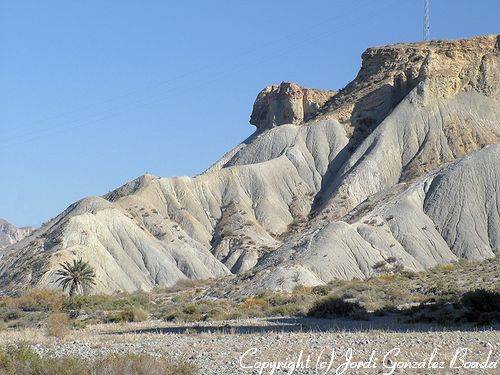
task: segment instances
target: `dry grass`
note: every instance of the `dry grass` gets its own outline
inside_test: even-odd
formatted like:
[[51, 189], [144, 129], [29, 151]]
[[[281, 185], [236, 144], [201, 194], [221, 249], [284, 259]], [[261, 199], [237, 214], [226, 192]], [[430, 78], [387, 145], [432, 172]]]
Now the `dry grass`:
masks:
[[68, 318], [67, 314], [63, 313], [52, 313], [47, 317], [46, 327], [47, 335], [61, 339], [65, 338], [68, 334], [70, 330], [69, 328], [70, 324], [69, 318]]
[[66, 296], [61, 292], [52, 290], [40, 289], [31, 289], [17, 298], [5, 297], [0, 300], [0, 306], [6, 306], [6, 307], [18, 309], [29, 312], [36, 311], [43, 311], [47, 312], [54, 311], [59, 311]]
[[73, 357], [54, 358], [41, 356], [26, 346], [9, 346], [4, 349], [0, 349], [0, 373], [8, 375], [51, 375], [55, 374], [62, 375], [191, 375], [196, 373], [196, 369], [191, 365], [166, 358], [158, 358], [145, 354], [131, 354], [119, 355], [115, 354], [106, 356], [95, 360], [89, 360]]

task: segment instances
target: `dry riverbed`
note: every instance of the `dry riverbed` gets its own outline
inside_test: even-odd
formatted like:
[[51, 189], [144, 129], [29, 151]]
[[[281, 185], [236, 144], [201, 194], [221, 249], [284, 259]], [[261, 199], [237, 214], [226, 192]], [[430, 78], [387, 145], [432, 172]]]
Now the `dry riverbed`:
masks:
[[[500, 367], [494, 363], [500, 360], [500, 336], [498, 327], [480, 330], [471, 328], [442, 329], [436, 326], [411, 324], [403, 325], [397, 324], [389, 317], [374, 318], [370, 321], [359, 322], [355, 321], [282, 317], [278, 318], [243, 319], [231, 321], [190, 323], [168, 323], [161, 321], [151, 321], [140, 323], [106, 324], [91, 325], [83, 329], [72, 331], [64, 340], [48, 337], [43, 329], [29, 329], [2, 332], [0, 336], [0, 346], [23, 342], [29, 345], [40, 354], [52, 356], [72, 356], [92, 358], [114, 353], [146, 353], [158, 356], [168, 356], [196, 364], [200, 374], [246, 374], [257, 373], [270, 374], [273, 366], [282, 366], [273, 373], [278, 374], [287, 373], [291, 366], [296, 366], [295, 374], [334, 374], [338, 367], [338, 373], [376, 373], [465, 373], [499, 373]], [[470, 368], [483, 365], [491, 368], [476, 369]], [[348, 369], [346, 363], [358, 369]], [[352, 360], [346, 360], [349, 356], [352, 349]], [[332, 361], [332, 349], [335, 355]]]

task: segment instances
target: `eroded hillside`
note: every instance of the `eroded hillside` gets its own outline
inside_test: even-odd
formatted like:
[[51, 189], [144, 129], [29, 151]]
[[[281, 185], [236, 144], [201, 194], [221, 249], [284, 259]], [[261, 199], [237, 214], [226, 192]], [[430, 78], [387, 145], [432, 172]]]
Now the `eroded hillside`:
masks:
[[30, 234], [35, 228], [29, 227], [23, 227], [19, 228], [15, 226], [3, 219], [0, 219], [0, 250], [6, 247], [15, 243]]
[[356, 78], [339, 92], [303, 88], [291, 83], [268, 86], [257, 96], [251, 120], [258, 130], [203, 173], [195, 177], [162, 178], [146, 175], [128, 183], [103, 197], [89, 197], [76, 203], [28, 237], [7, 249], [0, 262], [0, 285], [2, 289], [15, 290], [31, 285], [54, 285], [54, 272], [60, 262], [77, 256], [87, 260], [97, 271], [97, 292], [148, 290], [157, 285], [172, 285], [182, 278], [203, 279], [244, 273], [246, 277], [237, 279], [254, 288], [289, 289], [298, 284], [319, 285], [337, 278], [347, 279], [373, 275], [373, 264], [396, 257], [404, 268], [419, 270], [462, 258], [481, 259], [492, 257], [500, 246], [499, 196], [500, 76], [500, 37], [494, 35], [456, 41], [437, 41], [370, 48], [363, 55], [362, 67]]

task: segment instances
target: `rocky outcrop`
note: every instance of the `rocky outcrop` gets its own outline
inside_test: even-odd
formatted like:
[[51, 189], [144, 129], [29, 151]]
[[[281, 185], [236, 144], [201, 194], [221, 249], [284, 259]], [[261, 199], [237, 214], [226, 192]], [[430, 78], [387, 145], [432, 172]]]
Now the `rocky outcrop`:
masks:
[[171, 285], [182, 279], [214, 278], [245, 273], [234, 282], [244, 283], [248, 292], [268, 288], [292, 289], [296, 284], [317, 285], [338, 278], [369, 277], [375, 263], [394, 258], [406, 269], [419, 270], [462, 258], [479, 259], [490, 257], [498, 250], [499, 222], [498, 202], [500, 118], [499, 37], [495, 35], [464, 40], [406, 44], [368, 49], [363, 55], [362, 68], [356, 79], [338, 93], [307, 89], [287, 83], [267, 88], [257, 96], [251, 120], [258, 130], [199, 176], [164, 178], [146, 175], [128, 183], [103, 197], [91, 197], [76, 203], [31, 235], [6, 249], [0, 263], [0, 288], [11, 291], [28, 286], [55, 286], [54, 273], [61, 261], [76, 257], [87, 259], [96, 270], [96, 292], [147, 290], [159, 285]]
[[498, 95], [499, 66], [498, 57], [500, 43], [498, 34], [467, 39], [448, 41], [436, 41], [369, 48], [362, 54], [362, 65], [357, 77], [329, 101], [321, 110], [323, 117], [336, 119], [345, 127], [348, 134], [354, 135], [357, 141], [362, 140], [387, 117], [390, 112], [415, 88], [422, 82], [428, 82], [428, 90], [433, 92], [432, 100], [449, 98], [461, 92], [477, 92], [489, 97]]
[[23, 227], [19, 228], [11, 224], [4, 219], [0, 219], [0, 249], [4, 248], [15, 243], [19, 241], [31, 233], [35, 228], [29, 227]]
[[251, 116], [250, 123], [256, 126], [258, 130], [263, 130], [285, 124], [299, 124], [313, 117], [325, 103], [335, 95], [335, 91], [311, 89], [303, 88], [294, 83], [282, 82], [281, 84], [268, 86], [259, 93], [254, 104]]

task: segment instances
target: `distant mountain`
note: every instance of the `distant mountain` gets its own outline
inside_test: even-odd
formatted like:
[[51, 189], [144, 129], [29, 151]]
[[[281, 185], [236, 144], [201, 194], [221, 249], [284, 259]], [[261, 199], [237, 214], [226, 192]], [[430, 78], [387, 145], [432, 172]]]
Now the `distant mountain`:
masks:
[[5, 220], [0, 218], [0, 249], [4, 248], [15, 243], [19, 241], [31, 233], [35, 229], [31, 227], [26, 227], [18, 228]]
[[89, 262], [96, 271], [96, 292], [130, 291], [174, 284], [181, 279], [217, 278], [234, 274], [236, 283], [249, 292], [265, 289], [290, 289], [298, 285], [320, 285], [336, 279], [369, 278], [380, 264], [395, 265], [415, 271], [462, 259], [483, 259], [491, 257], [500, 249], [500, 143], [500, 36], [492, 35], [454, 41], [435, 41], [370, 48], [362, 55], [362, 66], [355, 79], [338, 92], [303, 88], [293, 82], [268, 86], [257, 97], [250, 120], [257, 131], [199, 176], [166, 178], [144, 175], [102, 197], [89, 197], [77, 202], [29, 236], [7, 249], [0, 261], [0, 288], [11, 292], [27, 286], [55, 286], [55, 271], [61, 261], [81, 257]]

